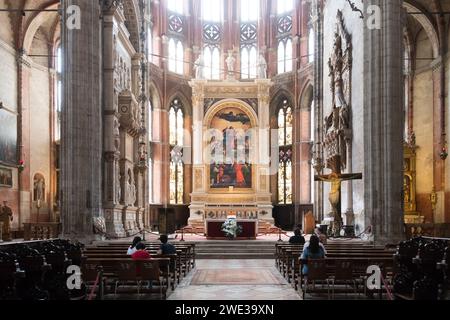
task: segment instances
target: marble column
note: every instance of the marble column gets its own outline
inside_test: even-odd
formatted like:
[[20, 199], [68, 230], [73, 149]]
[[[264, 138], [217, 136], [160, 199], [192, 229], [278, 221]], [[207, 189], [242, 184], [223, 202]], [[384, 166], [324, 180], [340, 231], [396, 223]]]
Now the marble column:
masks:
[[368, 6], [375, 5], [381, 9], [381, 16], [380, 29], [369, 28], [366, 23], [364, 31], [364, 98], [365, 102], [364, 111], [364, 140], [365, 148], [364, 153], [365, 167], [364, 171], [365, 207], [365, 224], [372, 227], [373, 240], [377, 243], [396, 243], [404, 238], [403, 212], [402, 208], [403, 178], [403, 126], [398, 124], [404, 123], [403, 102], [403, 53], [403, 29], [405, 17], [403, 13], [402, 0], [370, 0], [364, 2], [365, 13]]
[[[323, 133], [322, 125], [323, 113], [323, 82], [324, 84], [323, 73], [324, 50], [323, 43], [323, 20], [322, 1], [318, 0], [313, 0], [311, 4], [311, 21], [314, 31], [315, 44], [314, 55], [314, 84], [313, 88], [314, 110], [310, 110], [315, 114], [314, 118], [315, 130], [315, 139], [313, 148], [313, 152], [323, 159], [323, 151], [321, 145]], [[312, 187], [315, 188], [313, 203], [314, 203], [314, 215], [316, 220], [321, 221], [324, 219], [324, 208], [323, 204], [325, 200], [323, 186], [324, 182], [315, 182]]]
[[98, 1], [86, 0], [65, 0], [63, 4], [63, 13], [70, 5], [77, 5], [81, 10], [81, 29], [76, 29], [62, 28], [62, 47], [64, 68], [63, 79], [63, 87], [61, 157], [61, 200], [62, 205], [61, 216], [63, 237], [87, 242], [94, 239], [93, 228], [93, 221], [97, 218], [102, 218], [102, 142], [102, 93], [101, 78], [102, 58], [100, 32], [101, 22], [100, 17], [101, 9]]
[[[192, 194], [204, 194], [206, 190], [206, 183], [205, 185], [206, 175], [205, 168], [203, 162], [203, 130], [208, 129], [203, 127], [204, 105], [204, 87], [208, 80], [193, 80], [189, 83], [192, 88], [192, 107], [193, 111], [192, 118], [192, 170], [193, 174], [192, 185]], [[188, 220], [188, 224], [192, 224], [192, 221], [199, 220], [203, 220], [203, 215], [197, 212], [203, 212], [203, 204], [199, 204], [192, 200], [190, 206], [190, 216]]]
[[[258, 111], [259, 121], [257, 130], [258, 130], [256, 145], [258, 146], [258, 152], [255, 160], [257, 164], [258, 173], [257, 174], [257, 187], [258, 195], [261, 195], [257, 205], [258, 209], [258, 219], [265, 220], [270, 223], [274, 223], [272, 212], [273, 207], [270, 201], [263, 201], [264, 197], [269, 200], [271, 197], [269, 186], [270, 186], [271, 162], [270, 153], [271, 155], [270, 138], [270, 116], [269, 109], [270, 97], [269, 93], [270, 89], [273, 84], [270, 79], [259, 79], [255, 81], [258, 86], [258, 91], [257, 95], [258, 99]], [[275, 155], [278, 156], [278, 151]]]
[[21, 229], [24, 222], [31, 222], [31, 183], [30, 160], [30, 93], [31, 59], [24, 53], [20, 53], [17, 58], [18, 80], [19, 84], [18, 93], [18, 126], [19, 160], [23, 160], [25, 165], [23, 171], [19, 175], [19, 201], [18, 224], [19, 230]]

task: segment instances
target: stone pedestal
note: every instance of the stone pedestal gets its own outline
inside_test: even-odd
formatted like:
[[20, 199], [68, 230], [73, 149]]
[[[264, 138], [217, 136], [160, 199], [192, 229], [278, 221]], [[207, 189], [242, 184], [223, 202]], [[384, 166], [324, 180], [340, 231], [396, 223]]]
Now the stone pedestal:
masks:
[[139, 227], [138, 229], [137, 214], [138, 209], [134, 207], [124, 207], [122, 211], [122, 217], [123, 223], [127, 237], [132, 236], [140, 232]]
[[123, 220], [122, 215], [123, 217], [123, 206], [119, 206], [112, 208], [106, 208], [104, 212], [105, 212], [105, 216], [106, 230], [107, 235], [112, 238], [117, 238], [126, 237], [126, 233], [124, 227]]

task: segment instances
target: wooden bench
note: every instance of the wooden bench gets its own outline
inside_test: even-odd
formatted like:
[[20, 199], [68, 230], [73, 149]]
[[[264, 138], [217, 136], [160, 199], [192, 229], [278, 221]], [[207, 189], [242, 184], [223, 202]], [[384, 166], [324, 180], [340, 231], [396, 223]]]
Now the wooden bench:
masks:
[[[171, 287], [170, 266], [170, 258], [155, 258], [148, 260], [141, 260], [135, 261], [128, 258], [92, 258], [88, 257], [82, 260], [82, 269], [85, 273], [87, 281], [92, 281], [93, 270], [97, 270], [100, 266], [103, 270], [103, 275], [106, 279], [106, 286], [112, 280], [115, 286], [115, 294], [117, 294], [117, 288], [120, 283], [136, 282], [136, 289], [139, 294], [141, 288], [140, 283], [144, 281], [156, 281], [159, 287], [162, 298], [166, 299], [167, 291]], [[156, 277], [155, 272], [156, 266], [159, 273]], [[99, 283], [105, 281], [104, 279], [99, 279]], [[153, 269], [152, 273], [147, 269]]]

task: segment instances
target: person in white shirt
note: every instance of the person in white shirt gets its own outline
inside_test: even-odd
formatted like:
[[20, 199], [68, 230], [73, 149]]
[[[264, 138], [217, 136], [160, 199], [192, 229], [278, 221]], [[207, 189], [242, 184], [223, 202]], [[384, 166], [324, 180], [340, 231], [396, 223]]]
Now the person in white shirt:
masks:
[[139, 237], [135, 237], [133, 240], [132, 244], [130, 246], [127, 251], [127, 255], [131, 255], [137, 251], [136, 246], [136, 245], [142, 241], [143, 240]]

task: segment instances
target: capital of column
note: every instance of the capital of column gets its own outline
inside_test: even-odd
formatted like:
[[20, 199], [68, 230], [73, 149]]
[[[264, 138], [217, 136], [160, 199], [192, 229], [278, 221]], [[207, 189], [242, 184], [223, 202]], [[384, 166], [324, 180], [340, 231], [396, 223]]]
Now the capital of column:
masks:
[[21, 66], [25, 66], [26, 67], [31, 68], [32, 64], [32, 61], [30, 57], [26, 54], [24, 50], [23, 50], [19, 53], [18, 54], [16, 60]]

